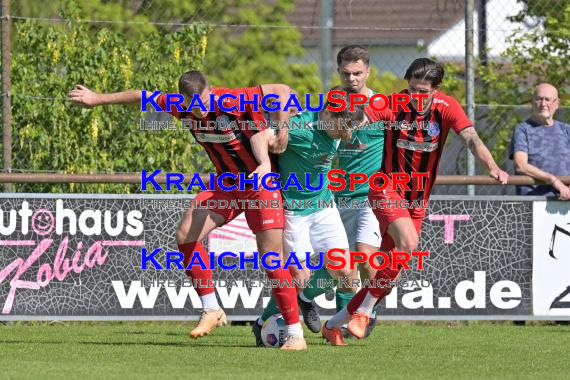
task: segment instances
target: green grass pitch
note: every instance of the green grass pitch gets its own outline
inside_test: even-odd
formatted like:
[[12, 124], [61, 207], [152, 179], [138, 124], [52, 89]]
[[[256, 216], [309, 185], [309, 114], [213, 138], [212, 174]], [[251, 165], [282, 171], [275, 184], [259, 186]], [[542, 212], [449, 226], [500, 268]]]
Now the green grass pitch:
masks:
[[509, 323], [385, 323], [377, 328], [368, 340], [349, 340], [350, 347], [332, 347], [324, 343], [317, 335], [306, 331], [309, 347], [308, 352], [281, 352], [277, 349], [254, 348], [253, 336], [248, 326], [234, 326], [219, 328], [212, 335], [196, 341], [190, 340], [185, 334], [194, 323], [189, 322], [41, 323], [37, 322], [0, 325], [0, 378], [59, 379], [155, 379], [160, 378], [203, 379], [215, 378], [224, 379], [380, 379], [447, 379], [476, 378], [493, 379], [556, 379], [570, 377], [570, 326], [540, 325], [515, 326]]

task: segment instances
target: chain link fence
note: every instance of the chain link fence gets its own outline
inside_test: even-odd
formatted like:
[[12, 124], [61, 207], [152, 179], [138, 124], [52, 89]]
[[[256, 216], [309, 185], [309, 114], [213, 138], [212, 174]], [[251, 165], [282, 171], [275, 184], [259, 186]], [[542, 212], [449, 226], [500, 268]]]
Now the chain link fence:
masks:
[[[445, 64], [446, 78], [442, 89], [465, 104], [466, 33], [466, 4], [469, 0], [376, 1], [372, 0], [257, 0], [119, 0], [68, 0], [45, 2], [38, 0], [11, 0], [9, 26], [11, 30], [12, 71], [12, 88], [13, 113], [22, 110], [22, 104], [34, 104], [34, 123], [26, 123], [12, 114], [12, 160], [3, 168], [12, 172], [84, 173], [135, 172], [151, 161], [128, 161], [122, 155], [151, 155], [160, 168], [173, 171], [203, 171], [212, 169], [192, 139], [169, 131], [161, 131], [166, 137], [161, 149], [171, 149], [171, 155], [162, 156], [147, 146], [133, 145], [132, 150], [115, 150], [114, 156], [105, 151], [106, 145], [118, 140], [118, 135], [104, 136], [103, 130], [111, 127], [103, 115], [107, 110], [82, 110], [80, 116], [72, 113], [73, 106], [65, 99], [72, 83], [80, 83], [100, 91], [119, 91], [143, 84], [150, 90], [160, 83], [165, 91], [176, 90], [177, 75], [155, 81], [151, 67], [170, 67], [180, 73], [192, 68], [204, 69], [214, 85], [240, 87], [273, 82], [287, 83], [302, 94], [320, 92], [339, 81], [336, 71], [336, 53], [347, 44], [361, 44], [369, 49], [372, 68], [368, 87], [385, 94], [405, 88], [404, 72], [413, 59], [428, 56]], [[546, 74], [533, 64], [518, 83], [499, 84], [502, 73], [517, 67], [517, 48], [545, 29], [548, 18], [570, 12], [565, 1], [474, 0], [475, 47], [476, 125], [500, 165], [514, 175], [512, 162], [506, 158], [505, 148], [516, 124], [530, 115], [530, 95], [535, 84], [549, 79], [559, 86], [562, 105], [567, 106], [567, 79]], [[50, 140], [65, 139], [40, 122], [76, 124], [88, 112], [94, 113], [87, 119], [90, 127], [73, 125], [71, 129], [83, 131], [93, 150], [85, 150], [79, 143], [74, 150], [59, 151]], [[90, 57], [77, 55], [58, 56], [57, 30], [80, 33], [75, 37], [79, 42], [86, 34], [99, 44]], [[440, 174], [467, 174], [467, 152], [453, 135], [448, 141], [440, 167]], [[125, 109], [115, 114], [122, 118], [122, 134], [136, 133], [138, 139], [149, 139], [149, 132], [139, 130], [140, 115], [136, 109]], [[125, 191], [125, 188], [93, 187], [38, 187], [17, 184], [14, 191]], [[70, 72], [69, 67], [93, 67], [93, 60], [108, 59], [108, 69], [116, 68], [116, 77], [106, 77], [103, 72], [84, 70]], [[476, 195], [514, 194], [514, 187], [477, 186]], [[36, 48], [40, 57], [35, 67], [20, 67], [25, 61], [13, 61], [24, 53], [33, 54]], [[438, 186], [434, 194], [467, 194], [466, 186]], [[44, 34], [45, 46], [28, 46], [30, 33]], [[197, 25], [204, 28], [204, 39], [198, 29], [192, 29], [193, 37], [175, 35]], [[563, 46], [552, 53], [551, 61], [564, 60]], [[142, 50], [161, 47], [162, 56], [146, 55]], [[47, 89], [37, 73], [55, 78]], [[120, 51], [121, 43], [140, 45], [140, 49]], [[562, 107], [556, 118], [567, 121], [568, 107]], [[48, 119], [49, 114], [72, 114], [68, 119]], [[78, 161], [78, 156], [96, 154], [92, 160]], [[534, 44], [538, 49], [551, 41], [546, 39]], [[71, 134], [69, 125], [57, 133]], [[73, 57], [80, 57], [81, 62], [66, 62]], [[190, 152], [201, 160], [188, 160]], [[189, 152], [187, 146], [194, 146], [196, 151]], [[40, 155], [43, 150], [53, 159]], [[478, 166], [475, 174], [484, 174]], [[22, 28], [28, 22], [34, 27]], [[116, 50], [120, 57], [113, 61]]]

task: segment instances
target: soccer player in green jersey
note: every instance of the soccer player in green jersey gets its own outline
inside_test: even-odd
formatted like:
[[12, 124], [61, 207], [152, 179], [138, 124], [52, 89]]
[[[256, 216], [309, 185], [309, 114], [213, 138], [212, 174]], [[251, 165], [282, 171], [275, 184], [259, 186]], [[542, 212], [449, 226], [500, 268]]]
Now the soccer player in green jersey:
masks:
[[[304, 111], [291, 118], [288, 130], [288, 140], [286, 150], [279, 157], [279, 170], [283, 184], [292, 173], [296, 174], [302, 189], [294, 185], [283, 191], [285, 220], [284, 241], [284, 253], [295, 252], [300, 262], [306, 258], [306, 253], [323, 253], [321, 262], [323, 270], [328, 271], [332, 278], [349, 277], [353, 271], [348, 268], [334, 270], [325, 268], [328, 262], [326, 252], [335, 248], [347, 251], [349, 246], [344, 227], [338, 210], [334, 205], [333, 192], [327, 188], [329, 181], [327, 177], [341, 140], [349, 140], [353, 131], [345, 126], [358, 126], [364, 119], [363, 107], [356, 107], [353, 113], [347, 107], [339, 112], [332, 112], [326, 109], [328, 102], [320, 112]], [[258, 347], [262, 346], [261, 327], [264, 321], [280, 311], [272, 297], [261, 317], [254, 324], [253, 329]], [[301, 307], [305, 323], [314, 332], [320, 332], [321, 324], [317, 313], [316, 318], [311, 314], [315, 308], [306, 310]], [[310, 278], [311, 272], [304, 264], [301, 270], [294, 265], [289, 268], [294, 279], [303, 281]], [[345, 92], [344, 101], [349, 105], [350, 88], [334, 88]], [[308, 183], [306, 173], [310, 175]]]
[[[378, 223], [368, 201], [369, 183], [356, 184], [354, 191], [347, 186], [339, 191], [335, 192], [335, 198], [348, 239], [350, 250], [362, 252], [369, 256], [380, 249], [380, 233]], [[379, 124], [374, 124], [370, 128], [358, 129], [353, 130], [351, 140], [341, 141], [338, 151], [338, 168], [346, 171], [345, 178], [348, 184], [349, 173], [365, 173], [368, 178], [377, 171], [381, 164], [384, 147], [385, 129], [378, 128]], [[356, 93], [365, 95], [369, 97], [376, 93], [367, 87], [367, 79], [370, 73], [369, 60], [369, 54], [366, 48], [358, 45], [350, 45], [341, 49], [337, 55], [338, 71], [343, 85]], [[326, 271], [321, 270], [316, 272], [310, 284], [314, 287], [307, 287], [299, 296], [300, 310], [308, 309], [307, 303], [323, 293], [323, 289], [315, 286], [319, 279], [330, 277]], [[344, 287], [339, 284], [336, 293], [336, 306], [338, 311], [344, 308], [350, 301], [354, 295], [353, 289]], [[358, 266], [361, 279], [373, 279], [376, 272], [367, 261]], [[367, 337], [376, 324], [376, 313], [374, 308], [367, 331]], [[345, 337], [352, 337], [346, 331]], [[357, 274], [353, 273], [355, 279]]]

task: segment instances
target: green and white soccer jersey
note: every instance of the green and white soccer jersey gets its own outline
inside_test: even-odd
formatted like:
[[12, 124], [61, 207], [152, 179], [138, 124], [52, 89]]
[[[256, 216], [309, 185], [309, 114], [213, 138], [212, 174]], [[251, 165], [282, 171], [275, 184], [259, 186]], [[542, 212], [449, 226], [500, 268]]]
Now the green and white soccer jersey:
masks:
[[[384, 147], [385, 130], [378, 128], [378, 124], [370, 123], [363, 129], [358, 129], [353, 131], [351, 140], [347, 142], [341, 142], [338, 149], [339, 169], [347, 171], [345, 178], [348, 184], [349, 177], [348, 173], [364, 173], [369, 177], [375, 173], [381, 166]], [[368, 196], [369, 187], [368, 183], [363, 183], [355, 185], [355, 190], [351, 191], [348, 185], [342, 190], [335, 192], [335, 198], [341, 198], [359, 200], [365, 200]], [[371, 95], [376, 94], [372, 90]]]
[[[294, 184], [287, 189], [282, 191], [286, 209], [298, 215], [307, 215], [322, 209], [327, 203], [331, 204], [334, 198], [331, 190], [327, 188], [328, 183], [327, 174], [330, 169], [338, 148], [340, 140], [329, 137], [325, 131], [317, 127], [319, 116], [318, 112], [305, 111], [291, 118], [292, 126], [289, 130], [288, 145], [286, 151], [279, 156], [279, 168], [283, 187], [293, 172], [296, 174], [302, 189], [298, 189]], [[308, 186], [312, 188], [320, 187], [320, 190], [309, 190]], [[310, 176], [310, 180], [307, 184], [306, 172]]]
[[[355, 185], [355, 190], [351, 191], [349, 187], [334, 193], [342, 221], [348, 236], [349, 248], [356, 251], [356, 242], [363, 243], [376, 247], [380, 247], [380, 233], [378, 221], [369, 207], [356, 206], [356, 203], [364, 202], [368, 199], [369, 183]], [[345, 180], [349, 181], [349, 173], [365, 173], [369, 179], [381, 166], [384, 147], [385, 130], [378, 128], [378, 124], [370, 123], [369, 128], [354, 130], [350, 142], [341, 142], [338, 151], [339, 161], [339, 169], [346, 171]], [[370, 96], [376, 93], [371, 91]]]

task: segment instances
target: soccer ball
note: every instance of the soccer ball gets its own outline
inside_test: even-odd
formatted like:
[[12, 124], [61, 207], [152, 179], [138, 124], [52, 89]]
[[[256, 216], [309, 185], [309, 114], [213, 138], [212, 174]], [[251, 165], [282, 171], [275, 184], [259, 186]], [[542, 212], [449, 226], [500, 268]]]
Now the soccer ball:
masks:
[[263, 325], [261, 331], [261, 335], [263, 343], [266, 347], [275, 348], [281, 347], [284, 343], [285, 338], [286, 334], [286, 327], [285, 322], [281, 314], [275, 314], [266, 320]]

